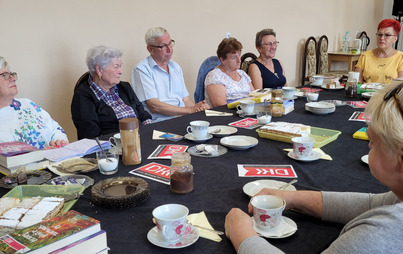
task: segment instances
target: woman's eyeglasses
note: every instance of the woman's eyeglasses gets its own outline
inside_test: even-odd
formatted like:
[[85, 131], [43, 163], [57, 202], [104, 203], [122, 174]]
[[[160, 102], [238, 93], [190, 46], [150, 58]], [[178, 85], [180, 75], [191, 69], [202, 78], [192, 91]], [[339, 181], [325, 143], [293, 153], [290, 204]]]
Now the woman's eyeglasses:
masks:
[[13, 77], [14, 77], [17, 81], [18, 77], [16, 72], [10, 72], [12, 73], [8, 72], [3, 72], [5, 73], [0, 74], [0, 76], [4, 77], [5, 80], [10, 80], [12, 76]]
[[377, 33], [376, 35], [380, 38], [385, 37], [387, 39], [391, 38], [391, 37], [396, 35], [392, 34], [387, 34]]
[[395, 103], [396, 101], [396, 106], [397, 106], [400, 112], [402, 117], [403, 117], [403, 107], [400, 101], [399, 95], [398, 95], [400, 91], [401, 91], [403, 87], [403, 83], [401, 84], [388, 92], [389, 93], [386, 93], [384, 97], [384, 101], [388, 101], [390, 98], [394, 97]]
[[265, 45], [267, 47], [277, 47], [277, 46], [279, 43], [279, 41], [276, 41], [272, 43], [271, 42], [269, 43], [263, 43], [263, 45]]

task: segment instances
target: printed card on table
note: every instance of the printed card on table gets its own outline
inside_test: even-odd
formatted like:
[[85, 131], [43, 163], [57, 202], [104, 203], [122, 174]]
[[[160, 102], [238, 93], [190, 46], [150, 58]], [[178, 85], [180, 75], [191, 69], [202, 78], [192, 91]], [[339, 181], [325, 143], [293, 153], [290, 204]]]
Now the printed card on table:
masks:
[[148, 158], [149, 159], [171, 159], [172, 154], [175, 152], [184, 152], [187, 150], [188, 146], [182, 145], [177, 145], [171, 144], [169, 145], [159, 145], [154, 151]]
[[229, 124], [231, 126], [243, 128], [249, 129], [253, 129], [259, 127], [257, 120], [257, 119], [250, 118], [246, 118], [235, 122], [233, 122]]
[[365, 101], [347, 101], [346, 104], [354, 108], [366, 108], [367, 104], [367, 102]]
[[247, 164], [243, 165], [238, 163], [237, 168], [238, 166], [238, 171], [239, 177], [272, 177], [293, 178], [297, 178], [297, 175], [292, 166], [293, 165], [269, 165]]
[[146, 178], [163, 183], [169, 185], [170, 183], [170, 170], [169, 166], [164, 165], [157, 163], [153, 162], [133, 170], [129, 172], [131, 174]]
[[360, 121], [365, 122], [364, 112], [358, 111], [356, 111], [356, 113], [355, 111], [349, 119], [349, 121]]

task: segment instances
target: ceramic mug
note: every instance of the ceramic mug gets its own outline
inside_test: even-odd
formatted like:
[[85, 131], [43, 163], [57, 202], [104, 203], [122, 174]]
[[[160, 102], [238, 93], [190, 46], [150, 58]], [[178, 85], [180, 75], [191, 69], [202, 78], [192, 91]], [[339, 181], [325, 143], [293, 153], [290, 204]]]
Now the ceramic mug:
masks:
[[189, 225], [186, 222], [186, 218], [189, 212], [188, 207], [178, 204], [166, 204], [158, 207], [153, 210], [152, 214], [155, 219], [158, 232], [163, 240], [167, 242], [174, 242], [179, 241], [184, 234], [186, 229]]
[[305, 137], [295, 137], [291, 139], [291, 140], [293, 144], [293, 151], [295, 155], [298, 159], [303, 159], [308, 157], [312, 155], [313, 153], [312, 151], [315, 140], [314, 138], [307, 136]]
[[320, 75], [314, 75], [312, 78], [312, 84], [315, 86], [320, 86], [322, 85], [324, 80], [324, 76]]
[[210, 123], [206, 121], [196, 120], [198, 121], [194, 121], [190, 122], [190, 126], [187, 127], [187, 132], [192, 135], [195, 139], [200, 140], [206, 138], [208, 133], [207, 131]]
[[284, 87], [282, 88], [283, 94], [283, 98], [287, 100], [292, 100], [294, 97], [295, 92], [296, 88], [294, 87]]
[[282, 220], [282, 213], [284, 210], [286, 205], [286, 201], [279, 197], [271, 195], [259, 195], [252, 198], [251, 202], [253, 209], [253, 217], [256, 227], [257, 227], [265, 231], [275, 230], [280, 224]]
[[116, 133], [118, 134], [114, 134], [112, 138], [111, 136], [109, 139], [110, 144], [111, 142], [112, 147], [116, 147], [116, 149], [118, 149], [121, 153], [122, 151], [122, 146], [120, 133]]
[[246, 114], [247, 115], [251, 115], [254, 111], [254, 109], [255, 101], [251, 100], [244, 100], [240, 102], [241, 103], [237, 105], [237, 110], [239, 110]]

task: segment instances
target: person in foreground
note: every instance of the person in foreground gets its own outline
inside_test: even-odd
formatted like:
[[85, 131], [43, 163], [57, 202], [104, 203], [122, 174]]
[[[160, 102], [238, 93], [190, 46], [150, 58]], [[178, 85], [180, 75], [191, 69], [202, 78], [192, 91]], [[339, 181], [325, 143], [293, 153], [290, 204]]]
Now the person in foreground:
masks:
[[[286, 209], [297, 209], [309, 215], [328, 221], [345, 224], [339, 236], [323, 253], [372, 253], [376, 252], [401, 253], [403, 248], [403, 198], [403, 84], [397, 85], [390, 85], [375, 94], [368, 103], [365, 113], [368, 124], [368, 129], [367, 133], [370, 139], [369, 165], [372, 175], [389, 188], [390, 192], [379, 194], [306, 191], [288, 191], [265, 189], [256, 195], [273, 195], [278, 196], [286, 200]], [[225, 227], [227, 237], [231, 240], [238, 253], [282, 253], [278, 249], [270, 244], [267, 240], [260, 237], [254, 230], [250, 216], [237, 208], [233, 208], [226, 216]], [[249, 203], [249, 213], [253, 209]]]
[[204, 110], [209, 108], [208, 104], [204, 101], [195, 104], [190, 98], [185, 84], [181, 67], [171, 59], [173, 52], [173, 48], [175, 41], [171, 39], [167, 30], [161, 27], [150, 28], [146, 33], [145, 40], [150, 56], [142, 60], [132, 71], [132, 79], [133, 88], [140, 100], [148, 111], [151, 112], [155, 121], [167, 120], [176, 116], [189, 114]]
[[264, 29], [256, 34], [255, 44], [256, 48], [260, 54], [256, 60], [251, 63], [248, 70], [248, 75], [251, 77], [253, 85], [255, 89], [270, 88], [280, 88], [286, 85], [286, 79], [284, 69], [280, 61], [275, 58], [277, 47], [279, 43], [276, 38], [276, 33], [271, 29]]
[[29, 144], [40, 149], [44, 149], [60, 147], [68, 144], [68, 139], [62, 127], [55, 121], [51, 117], [48, 113], [32, 101], [26, 98], [16, 99], [14, 98], [18, 93], [16, 82], [18, 78], [16, 73], [10, 71], [9, 66], [5, 59], [0, 56], [0, 122], [2, 123], [0, 126], [0, 142], [21, 141]]
[[225, 105], [229, 102], [248, 97], [249, 93], [254, 90], [250, 77], [242, 70], [240, 70], [242, 44], [234, 38], [225, 38], [220, 43], [217, 50], [217, 56], [219, 57], [221, 64], [208, 73], [205, 79], [205, 96], [207, 103], [213, 107]]
[[81, 84], [76, 89], [73, 96], [71, 107], [72, 119], [77, 129], [78, 139], [87, 138], [94, 138], [102, 135], [119, 132], [119, 120], [130, 117], [137, 118], [142, 125], [153, 123], [151, 114], [145, 110], [142, 104], [137, 97], [129, 83], [120, 80], [122, 73], [122, 53], [120, 50], [104, 46], [98, 46], [89, 49], [86, 60], [89, 71], [88, 79], [83, 80]]
[[382, 83], [389, 84], [394, 78], [403, 78], [403, 52], [394, 49], [393, 45], [397, 40], [401, 26], [397, 20], [391, 19], [385, 19], [380, 22], [377, 29], [377, 48], [362, 53], [355, 67], [355, 71], [360, 73], [358, 83]]

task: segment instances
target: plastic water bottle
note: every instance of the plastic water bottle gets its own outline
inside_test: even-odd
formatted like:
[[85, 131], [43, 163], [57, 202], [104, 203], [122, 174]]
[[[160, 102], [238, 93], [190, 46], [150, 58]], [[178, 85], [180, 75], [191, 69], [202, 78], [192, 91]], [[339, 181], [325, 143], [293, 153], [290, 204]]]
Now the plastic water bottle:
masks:
[[350, 32], [348, 31], [347, 30], [344, 36], [342, 47], [341, 51], [344, 53], [348, 53], [349, 52], [350, 36]]

